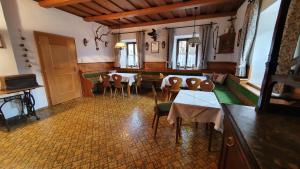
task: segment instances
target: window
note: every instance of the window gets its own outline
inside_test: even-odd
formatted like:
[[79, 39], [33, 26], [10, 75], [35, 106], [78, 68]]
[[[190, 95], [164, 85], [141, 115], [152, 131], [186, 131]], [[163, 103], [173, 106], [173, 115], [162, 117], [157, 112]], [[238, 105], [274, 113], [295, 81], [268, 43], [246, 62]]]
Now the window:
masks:
[[256, 37], [253, 48], [251, 59], [250, 77], [249, 80], [250, 83], [256, 86], [261, 86], [264, 75], [265, 69], [265, 63], [267, 62], [269, 53], [270, 51], [273, 34], [276, 21], [280, 4], [280, 0], [278, 0], [271, 5], [260, 13]]
[[121, 58], [120, 60], [121, 68], [137, 68], [138, 66], [138, 62], [137, 47], [136, 42], [125, 42], [126, 44], [126, 48], [123, 48], [121, 51]]
[[137, 47], [136, 42], [128, 42], [127, 44], [126, 42], [127, 48], [126, 47], [127, 53], [127, 63], [128, 67], [135, 67], [137, 66], [137, 62], [138, 58], [137, 57]]
[[188, 43], [189, 38], [184, 38], [186, 39], [179, 39], [177, 40], [177, 44], [176, 51], [177, 49], [176, 63], [177, 63], [176, 67], [183, 68], [191, 68], [195, 67], [197, 63], [198, 53], [198, 45], [193, 46]]

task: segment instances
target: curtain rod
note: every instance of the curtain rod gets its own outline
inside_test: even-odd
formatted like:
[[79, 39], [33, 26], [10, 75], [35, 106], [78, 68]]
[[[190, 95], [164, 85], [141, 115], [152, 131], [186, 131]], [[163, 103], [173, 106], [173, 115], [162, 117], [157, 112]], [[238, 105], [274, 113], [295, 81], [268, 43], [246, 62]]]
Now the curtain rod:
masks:
[[[165, 29], [176, 29], [181, 28], [194, 27], [194, 25], [190, 25], [192, 26], [188, 26], [174, 27], [169, 27], [171, 28], [166, 27]], [[218, 23], [210, 22], [212, 23], [206, 24], [195, 25], [195, 27], [199, 27], [209, 25], [214, 25]]]
[[143, 31], [138, 31], [124, 32], [116, 33], [112, 33], [113, 35], [116, 34], [125, 34], [134, 33], [141, 32], [145, 32], [145, 30], [141, 30]]

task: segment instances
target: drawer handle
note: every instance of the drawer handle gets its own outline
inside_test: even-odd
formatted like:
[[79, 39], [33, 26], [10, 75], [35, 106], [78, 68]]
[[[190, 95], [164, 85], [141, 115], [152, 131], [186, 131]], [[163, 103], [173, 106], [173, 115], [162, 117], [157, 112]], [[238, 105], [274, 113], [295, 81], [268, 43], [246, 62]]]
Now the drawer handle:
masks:
[[231, 136], [227, 138], [227, 142], [226, 145], [227, 147], [231, 147], [235, 145], [235, 142], [233, 137]]

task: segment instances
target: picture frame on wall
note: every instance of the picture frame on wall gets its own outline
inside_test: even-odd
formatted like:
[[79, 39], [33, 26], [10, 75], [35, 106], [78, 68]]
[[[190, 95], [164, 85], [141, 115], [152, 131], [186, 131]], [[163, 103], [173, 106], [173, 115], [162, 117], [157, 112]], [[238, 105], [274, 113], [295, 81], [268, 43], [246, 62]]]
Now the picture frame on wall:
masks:
[[0, 48], [5, 48], [5, 44], [1, 35], [0, 36]]
[[219, 37], [219, 48], [218, 53], [220, 54], [229, 53], [233, 53], [234, 51], [234, 47], [235, 37], [236, 33], [234, 32], [230, 33], [227, 33], [220, 36]]
[[159, 42], [157, 41], [153, 41], [155, 42], [151, 42], [151, 53], [159, 53]]
[[241, 28], [238, 32], [237, 43], [237, 47], [239, 47], [241, 39], [241, 36], [242, 30]]

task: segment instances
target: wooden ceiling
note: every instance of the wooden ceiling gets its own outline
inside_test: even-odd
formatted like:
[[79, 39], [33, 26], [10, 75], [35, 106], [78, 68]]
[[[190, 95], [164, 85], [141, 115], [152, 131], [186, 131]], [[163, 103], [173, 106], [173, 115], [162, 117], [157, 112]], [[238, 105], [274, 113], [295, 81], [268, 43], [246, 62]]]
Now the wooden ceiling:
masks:
[[47, 8], [56, 8], [83, 18], [86, 22], [97, 22], [110, 27], [114, 29], [119, 27], [124, 28], [144, 26], [178, 22], [193, 20], [195, 14], [197, 19], [202, 19], [225, 16], [230, 16], [235, 15], [236, 11], [245, 0], [35, 0], [38, 1], [40, 6]]

